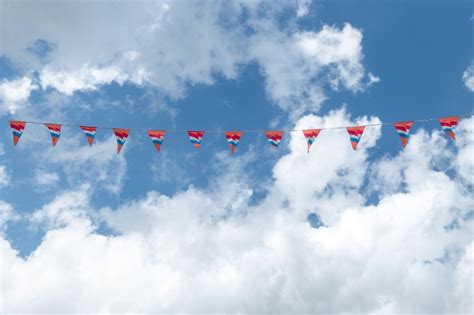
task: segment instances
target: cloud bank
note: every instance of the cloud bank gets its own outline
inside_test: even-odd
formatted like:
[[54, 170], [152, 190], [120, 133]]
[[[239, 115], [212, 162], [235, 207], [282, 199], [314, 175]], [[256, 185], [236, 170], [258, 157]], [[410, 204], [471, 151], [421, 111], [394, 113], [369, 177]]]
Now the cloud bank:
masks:
[[[349, 24], [340, 27], [324, 25], [320, 30], [304, 31], [299, 28], [297, 20], [307, 14], [310, 2], [304, 1], [191, 1], [147, 1], [100, 3], [85, 1], [66, 2], [58, 1], [7, 1], [2, 6], [2, 39], [10, 44], [1, 47], [0, 52], [21, 69], [37, 71], [38, 84], [44, 89], [54, 89], [69, 96], [78, 91], [89, 92], [112, 82], [120, 84], [129, 83], [157, 89], [166, 97], [177, 99], [184, 97], [187, 87], [199, 84], [212, 85], [219, 76], [234, 81], [245, 66], [256, 64], [264, 77], [268, 97], [276, 104], [296, 117], [306, 111], [317, 110], [326, 98], [325, 90], [345, 88], [355, 93], [380, 80], [371, 73], [367, 74], [362, 63], [362, 31]], [[11, 112], [21, 104], [26, 104], [29, 95], [26, 82], [31, 79], [29, 74], [19, 81], [24, 85], [23, 93], [12, 100], [4, 93], [0, 95]], [[287, 18], [287, 12], [293, 13]]]
[[[304, 138], [298, 133], [291, 136], [288, 153], [278, 160], [273, 169], [273, 178], [263, 199], [256, 203], [250, 201], [256, 184], [237, 167], [215, 177], [209, 187], [200, 189], [191, 186], [170, 196], [152, 190], [142, 198], [125, 202], [115, 208], [94, 208], [90, 202], [90, 187], [84, 186], [75, 191], [66, 190], [24, 219], [43, 227], [46, 233], [40, 245], [29, 257], [21, 258], [6, 239], [2, 238], [2, 276], [3, 312], [248, 312], [320, 313], [341, 312], [410, 313], [472, 313], [473, 288], [472, 283], [472, 212], [474, 201], [471, 191], [474, 178], [472, 163], [466, 156], [474, 152], [473, 118], [462, 120], [457, 129], [458, 141], [453, 143], [440, 131], [427, 132], [420, 128], [412, 137], [406, 150], [392, 157], [387, 156], [369, 163], [371, 148], [377, 145], [382, 131], [377, 127], [368, 128], [357, 152], [352, 151], [345, 132], [323, 132], [313, 146], [311, 154], [306, 154]], [[380, 121], [375, 117], [362, 117], [352, 121], [344, 110], [337, 110], [323, 117], [308, 115], [296, 121], [297, 128], [313, 125], [341, 125], [358, 122], [374, 123]], [[227, 155], [217, 154], [214, 159], [219, 166], [231, 165]], [[98, 233], [98, 224], [106, 224], [115, 234], [106, 236]], [[322, 224], [314, 229], [306, 219], [314, 213]], [[7, 225], [13, 211], [7, 205], [2, 212]], [[373, 200], [367, 187], [372, 187], [380, 197]]]

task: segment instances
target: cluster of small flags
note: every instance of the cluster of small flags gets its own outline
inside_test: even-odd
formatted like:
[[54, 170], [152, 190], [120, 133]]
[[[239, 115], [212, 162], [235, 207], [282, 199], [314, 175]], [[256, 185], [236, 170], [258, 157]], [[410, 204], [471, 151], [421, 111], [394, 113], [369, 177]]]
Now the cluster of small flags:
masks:
[[[394, 126], [401, 139], [402, 148], [406, 148], [410, 135], [410, 130], [414, 123], [413, 121], [395, 122]], [[451, 116], [453, 117], [440, 118], [439, 122], [442, 128], [451, 139], [455, 140], [454, 129], [458, 123], [460, 116]], [[346, 128], [349, 135], [352, 148], [356, 150], [366, 126], [353, 126]], [[235, 152], [243, 134], [243, 131], [229, 131], [224, 133], [230, 148], [232, 155]], [[10, 125], [13, 135], [13, 144], [16, 146], [26, 126], [27, 122], [10, 120]], [[130, 129], [112, 128], [117, 140], [117, 153], [119, 154], [127, 139], [130, 133]], [[147, 132], [158, 153], [159, 152], [166, 132], [165, 130], [148, 130]], [[284, 131], [265, 131], [265, 135], [272, 148], [278, 148], [284, 136]], [[61, 124], [44, 123], [50, 133], [53, 147], [57, 144], [61, 134]], [[307, 141], [307, 152], [309, 153], [311, 146], [315, 141], [322, 129], [301, 130]], [[199, 149], [206, 131], [187, 131], [188, 135], [191, 142], [196, 149]], [[91, 126], [80, 126], [84, 133], [90, 146], [92, 146], [97, 129], [97, 127]]]

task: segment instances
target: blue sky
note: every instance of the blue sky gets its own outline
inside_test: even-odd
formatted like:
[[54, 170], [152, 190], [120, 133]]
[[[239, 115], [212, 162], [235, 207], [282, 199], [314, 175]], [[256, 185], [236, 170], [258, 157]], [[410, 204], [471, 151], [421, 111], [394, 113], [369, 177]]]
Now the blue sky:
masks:
[[[472, 112], [472, 8], [471, 1], [322, 1], [229, 3], [169, 1], [145, 2], [130, 8], [127, 1], [117, 6], [84, 2], [56, 6], [43, 2], [5, 2], [2, 12], [0, 57], [1, 101], [1, 162], [5, 183], [0, 190], [0, 199], [13, 210], [4, 213], [3, 237], [20, 260], [32, 261], [37, 249], [49, 250], [46, 242], [54, 238], [54, 231], [74, 231], [76, 220], [89, 220], [95, 228], [85, 234], [126, 237], [142, 231], [138, 227], [148, 219], [145, 205], [150, 195], [159, 194], [157, 204], [167, 198], [177, 206], [155, 206], [167, 213], [176, 208], [178, 226], [165, 227], [179, 236], [180, 228], [194, 230], [185, 216], [195, 206], [183, 196], [196, 194], [214, 201], [227, 198], [224, 213], [196, 209], [201, 221], [242, 220], [273, 222], [279, 213], [310, 227], [342, 228], [346, 211], [358, 206], [364, 214], [370, 206], [381, 207], [401, 194], [420, 192], [414, 186], [446, 173], [450, 185], [460, 185], [459, 194], [472, 189], [472, 142], [451, 143], [442, 138], [437, 121], [413, 125], [420, 147], [403, 155], [398, 137], [392, 126], [377, 128], [361, 142], [362, 152], [339, 151], [340, 131], [326, 131], [326, 140], [313, 144], [312, 165], [332, 170], [327, 161], [343, 159], [331, 174], [305, 178], [296, 167], [301, 158], [293, 152], [303, 144], [287, 135], [277, 152], [270, 150], [263, 133], [245, 133], [235, 155], [231, 157], [223, 133], [206, 133], [200, 150], [194, 150], [185, 132], [168, 133], [158, 155], [145, 132], [134, 128], [185, 130], [233, 130], [278, 129], [330, 126], [360, 122], [388, 122], [468, 114]], [[457, 237], [437, 250], [456, 258], [451, 259], [453, 271], [435, 270], [436, 279], [457, 285], [455, 276], [472, 241], [472, 196], [463, 195], [459, 206], [445, 205], [443, 209], [451, 214], [441, 226], [464, 219]], [[90, 149], [80, 128], [64, 127], [57, 147], [52, 148], [46, 127], [28, 125], [17, 147], [12, 146], [9, 119], [133, 128], [121, 154], [117, 156], [111, 129], [98, 129], [94, 147]], [[450, 303], [433, 308], [397, 297], [390, 289], [374, 288], [381, 298], [343, 306], [362, 311], [456, 311]], [[279, 304], [273, 309], [250, 304], [243, 311], [341, 311], [336, 300], [320, 308], [308, 301], [303, 288], [297, 288], [302, 300], [301, 305]], [[210, 308], [204, 296], [191, 303], [188, 311], [236, 310]], [[312, 198], [299, 200], [299, 192], [283, 192], [294, 183], [304, 184]], [[6, 310], [22, 310], [14, 301], [26, 292], [19, 286], [15, 294], [7, 296]], [[436, 297], [447, 296], [447, 291], [436, 292], [420, 271], [419, 283]], [[169, 308], [153, 305], [140, 311], [178, 310], [171, 301]], [[470, 292], [453, 299], [469, 309]], [[411, 252], [399, 259], [408, 266], [417, 260]], [[439, 144], [442, 149], [426, 152], [425, 143]], [[81, 30], [80, 18], [88, 15], [92, 21]], [[89, 302], [87, 310], [103, 309], [99, 302]], [[251, 273], [231, 264], [243, 279]], [[426, 173], [417, 173], [416, 163], [426, 163]], [[207, 247], [206, 238], [195, 237], [197, 246]], [[419, 195], [405, 202], [417, 209]], [[332, 205], [339, 217], [329, 216], [326, 204]], [[460, 132], [473, 138], [467, 122]], [[121, 27], [116, 21], [124, 12], [128, 18]], [[68, 304], [58, 310], [83, 311]], [[39, 296], [38, 309], [49, 311]], [[434, 247], [424, 237], [419, 246]], [[293, 276], [284, 262], [278, 268]], [[108, 311], [122, 310], [110, 301]], [[234, 191], [228, 196], [219, 190], [224, 187]], [[224, 260], [225, 254], [217, 250], [216, 256]], [[52, 293], [45, 301], [60, 298]], [[428, 194], [433, 201], [443, 197]], [[129, 213], [137, 206], [136, 218]], [[279, 194], [282, 201], [271, 201]], [[269, 284], [262, 280], [262, 291]]]

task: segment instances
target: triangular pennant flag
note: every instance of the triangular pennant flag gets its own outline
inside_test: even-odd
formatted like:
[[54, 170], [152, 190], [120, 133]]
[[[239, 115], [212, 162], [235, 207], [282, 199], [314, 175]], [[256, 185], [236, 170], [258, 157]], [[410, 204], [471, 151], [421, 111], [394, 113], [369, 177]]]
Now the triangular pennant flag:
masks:
[[453, 117], [440, 118], [439, 121], [443, 130], [444, 130], [451, 139], [455, 140], [456, 138], [454, 133], [454, 129], [457, 125], [459, 120], [459, 116], [451, 116]]
[[312, 129], [308, 130], [303, 130], [303, 133], [307, 141], [307, 152], [309, 153], [310, 148], [311, 146], [314, 142], [319, 134], [321, 130], [319, 129]]
[[116, 137], [117, 141], [117, 154], [119, 154], [125, 142], [128, 137], [130, 130], [130, 129], [113, 128], [113, 131]]
[[238, 145], [242, 135], [242, 132], [225, 132], [225, 135], [230, 147], [232, 155], [235, 151]]
[[90, 146], [93, 144], [97, 127], [87, 126], [80, 126], [80, 127], [83, 131], [85, 135]]
[[10, 125], [13, 135], [13, 142], [15, 146], [18, 142], [23, 132], [26, 125], [26, 122], [22, 121], [16, 121], [12, 120], [10, 121]]
[[201, 144], [201, 142], [205, 133], [205, 131], [188, 131], [188, 135], [189, 137], [191, 142], [196, 149], [199, 149]]
[[57, 143], [61, 134], [61, 126], [62, 125], [58, 124], [45, 123], [45, 125], [49, 130], [51, 137], [52, 141], [52, 145], [55, 146]]
[[399, 122], [394, 124], [394, 126], [401, 139], [402, 147], [405, 148], [408, 142], [410, 136], [409, 133], [412, 126], [414, 122], [412, 121], [406, 121], [404, 122]]
[[268, 141], [272, 147], [273, 148], [277, 148], [279, 145], [283, 137], [284, 131], [266, 131], [265, 134], [267, 138]]
[[151, 139], [158, 153], [160, 150], [160, 149], [164, 136], [166, 132], [163, 130], [148, 130], [147, 132]]
[[351, 144], [353, 149], [356, 150], [361, 137], [364, 131], [365, 127], [366, 126], [356, 126], [352, 127], [347, 127], [347, 130], [350, 136], [350, 138]]

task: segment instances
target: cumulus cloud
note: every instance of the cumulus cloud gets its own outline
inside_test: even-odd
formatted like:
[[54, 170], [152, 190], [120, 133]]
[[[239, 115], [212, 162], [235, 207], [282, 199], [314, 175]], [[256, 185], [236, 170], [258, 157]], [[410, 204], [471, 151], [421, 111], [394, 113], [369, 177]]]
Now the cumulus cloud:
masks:
[[[7, 312], [264, 312], [296, 313], [367, 312], [384, 313], [472, 313], [472, 212], [474, 200], [457, 164], [467, 162], [454, 159], [456, 152], [441, 131], [427, 132], [421, 129], [411, 137], [408, 148], [395, 156], [373, 161], [369, 154], [381, 135], [380, 128], [369, 128], [364, 136], [358, 152], [351, 150], [346, 132], [334, 130], [321, 133], [309, 154], [305, 153], [305, 143], [300, 134], [291, 135], [289, 152], [276, 163], [267, 196], [256, 204], [250, 202], [254, 184], [238, 167], [214, 178], [214, 184], [205, 189], [190, 187], [169, 197], [152, 190], [142, 198], [125, 202], [116, 208], [94, 209], [90, 202], [89, 186], [82, 186], [76, 191], [65, 191], [36, 211], [29, 220], [45, 224], [46, 234], [38, 248], [27, 259], [20, 258], [7, 240], [1, 239], [3, 269], [10, 271], [2, 276], [3, 310]], [[379, 121], [377, 117], [362, 117], [352, 120], [342, 109], [323, 117], [308, 115], [297, 121], [297, 127]], [[403, 191], [385, 191], [378, 201], [370, 201], [365, 182], [369, 175], [374, 182], [392, 181], [404, 187]], [[472, 137], [468, 137], [473, 118], [462, 120], [458, 128], [459, 139], [466, 141], [454, 143], [459, 151], [472, 150]], [[403, 174], [400, 179], [374, 175], [368, 169], [382, 164], [384, 169]], [[305, 218], [310, 213], [316, 213], [324, 224], [317, 229], [312, 228]], [[116, 236], [103, 236], [95, 230], [100, 222], [115, 230]], [[217, 163], [228, 163], [221, 156]]]
[[474, 92], [474, 64], [471, 64], [464, 72], [462, 78], [466, 87], [471, 91]]
[[25, 106], [30, 95], [32, 91], [38, 88], [31, 78], [27, 77], [23, 77], [15, 80], [4, 80], [0, 85], [0, 114], [13, 114], [17, 110]]
[[[348, 24], [341, 27], [324, 25], [320, 31], [305, 31], [298, 29], [297, 23], [279, 23], [284, 12], [296, 12], [294, 19], [307, 14], [310, 3], [306, 0], [273, 2], [263, 1], [187, 2], [149, 1], [131, 2], [116, 1], [113, 6], [86, 1], [68, 2], [19, 2], [10, 1], [4, 4], [2, 12], [2, 23], [5, 27], [4, 40], [10, 44], [1, 48], [0, 52], [25, 67], [37, 70], [40, 74], [39, 79], [44, 89], [50, 87], [69, 95], [77, 91], [92, 91], [104, 84], [129, 82], [140, 85], [150, 85], [173, 99], [184, 97], [187, 85], [204, 84], [213, 84], [217, 76], [236, 80], [241, 68], [256, 62], [265, 78], [267, 94], [276, 104], [288, 111], [296, 111], [294, 118], [304, 111], [317, 110], [326, 97], [324, 90], [345, 88], [355, 92], [378, 80], [374, 75], [367, 76], [363, 65], [362, 42], [362, 31]], [[44, 58], [35, 58], [28, 48], [39, 40], [49, 43], [48, 61], [45, 65]]]
[[5, 165], [0, 165], [0, 187], [4, 187], [8, 185], [10, 181], [10, 176], [8, 173]]

